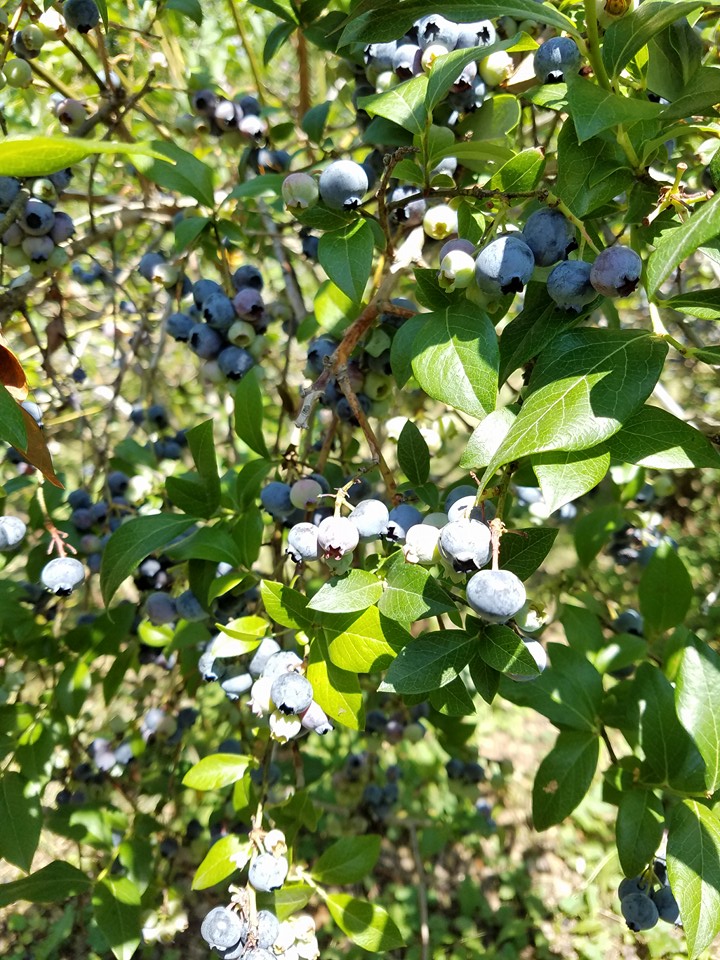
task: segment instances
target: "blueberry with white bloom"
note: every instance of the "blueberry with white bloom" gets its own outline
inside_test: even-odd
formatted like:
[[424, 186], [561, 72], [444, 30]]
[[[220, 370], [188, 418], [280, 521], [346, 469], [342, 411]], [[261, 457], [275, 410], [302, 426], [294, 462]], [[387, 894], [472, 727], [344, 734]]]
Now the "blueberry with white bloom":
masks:
[[318, 545], [318, 529], [313, 523], [303, 522], [293, 525], [288, 534], [287, 553], [295, 563], [315, 561], [319, 559], [320, 553]]
[[82, 563], [70, 557], [62, 557], [53, 559], [43, 567], [40, 577], [42, 585], [57, 596], [69, 596], [77, 586], [85, 580], [85, 571]]
[[359, 542], [359, 534], [357, 526], [348, 518], [331, 516], [323, 520], [318, 527], [318, 545], [324, 556], [334, 560], [338, 560], [350, 553], [356, 548]]
[[522, 581], [509, 570], [481, 570], [470, 579], [467, 585], [467, 603], [482, 619], [494, 623], [504, 623], [516, 614], [526, 602], [526, 592]]
[[311, 683], [301, 673], [282, 673], [274, 679], [270, 692], [271, 700], [280, 711], [286, 714], [299, 714], [307, 710], [313, 700], [313, 689]]
[[341, 210], [353, 210], [360, 206], [364, 197], [368, 190], [368, 181], [366, 172], [361, 165], [349, 160], [337, 160], [332, 163], [322, 172], [319, 182], [319, 190], [320, 196], [324, 203], [332, 209]]
[[387, 506], [380, 500], [373, 498], [361, 501], [353, 510], [348, 518], [356, 527], [361, 541], [368, 542], [376, 539], [382, 535], [386, 530], [390, 515]]
[[0, 517], [0, 551], [6, 551], [11, 550], [21, 543], [25, 536], [27, 528], [25, 524], [20, 518], [9, 515]]
[[248, 879], [252, 887], [259, 892], [270, 892], [281, 888], [287, 876], [289, 868], [287, 859], [283, 856], [275, 858], [272, 854], [264, 853], [254, 857], [250, 864]]

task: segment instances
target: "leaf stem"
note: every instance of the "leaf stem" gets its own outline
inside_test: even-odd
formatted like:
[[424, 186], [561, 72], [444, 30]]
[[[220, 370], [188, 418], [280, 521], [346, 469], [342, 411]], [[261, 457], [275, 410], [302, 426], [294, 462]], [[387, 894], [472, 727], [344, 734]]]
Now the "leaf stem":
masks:
[[587, 39], [586, 46], [586, 52], [599, 85], [607, 90], [611, 90], [612, 86], [601, 55], [596, 6], [596, 0], [584, 0], [584, 10]]

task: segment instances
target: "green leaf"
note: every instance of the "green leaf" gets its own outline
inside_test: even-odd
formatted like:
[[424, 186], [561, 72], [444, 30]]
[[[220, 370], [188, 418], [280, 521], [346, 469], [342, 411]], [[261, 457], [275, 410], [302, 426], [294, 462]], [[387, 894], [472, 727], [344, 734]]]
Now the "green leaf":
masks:
[[382, 584], [375, 575], [367, 571], [352, 568], [349, 573], [341, 577], [337, 576], [331, 577], [312, 598], [308, 605], [308, 609], [328, 613], [345, 613], [365, 610], [372, 604], [376, 603], [383, 591]]
[[509, 531], [502, 537], [500, 547], [500, 567], [512, 572], [522, 580], [528, 579], [539, 567], [549, 553], [559, 531], [553, 528], [536, 527], [517, 531]]
[[211, 518], [215, 513], [220, 503], [220, 480], [217, 469], [213, 431], [213, 420], [206, 420], [187, 431], [187, 438], [200, 479], [196, 479], [191, 476], [185, 477], [168, 477], [166, 481], [166, 489], [171, 500], [186, 513], [198, 517]]
[[664, 828], [664, 814], [662, 802], [656, 794], [649, 790], [636, 789], [624, 791], [621, 796], [616, 825], [616, 843], [621, 866], [626, 876], [630, 877], [640, 874], [654, 856], [661, 842]]
[[358, 107], [364, 110], [371, 116], [379, 116], [389, 120], [412, 133], [419, 134], [424, 130], [427, 116], [425, 101], [428, 84], [427, 75], [421, 74], [382, 93], [358, 98]]
[[144, 174], [155, 183], [167, 189], [194, 198], [200, 203], [210, 207], [214, 207], [213, 171], [209, 166], [175, 144], [164, 141], [154, 141], [152, 145], [156, 153], [174, 162], [169, 163], [164, 160], [156, 160]]
[[206, 889], [213, 886], [229, 877], [248, 862], [253, 848], [250, 841], [234, 834], [230, 834], [219, 839], [213, 844], [205, 857], [198, 867], [193, 877], [191, 889], [195, 890]]
[[305, 630], [313, 624], [313, 617], [305, 612], [308, 605], [307, 598], [291, 588], [272, 581], [263, 580], [260, 585], [262, 598], [265, 609], [270, 618], [283, 626], [295, 629]]
[[282, 183], [286, 175], [273, 173], [259, 175], [252, 179], [246, 180], [234, 187], [230, 194], [228, 195], [227, 200], [241, 199], [265, 196], [270, 196], [275, 197], [280, 196], [281, 192]]
[[270, 628], [265, 618], [258, 616], [243, 616], [222, 626], [218, 635], [212, 643], [212, 650], [214, 657], [229, 658], [240, 656], [254, 650], [268, 633]]
[[243, 778], [248, 766], [255, 764], [252, 757], [234, 754], [215, 753], [203, 758], [191, 767], [184, 776], [182, 782], [184, 786], [200, 791], [214, 790], [230, 785]]
[[430, 705], [436, 710], [446, 716], [455, 717], [473, 715], [476, 711], [475, 705], [462, 677], [458, 676], [448, 684], [438, 689], [431, 691], [429, 695]]
[[24, 451], [27, 447], [28, 441], [26, 428], [20, 405], [12, 396], [3, 384], [0, 384], [0, 439], [8, 442], [20, 451]]
[[620, 124], [630, 124], [637, 121], [658, 119], [663, 111], [662, 105], [650, 101], [627, 97], [608, 91], [592, 82], [578, 78], [568, 84], [568, 102], [575, 126], [578, 144], [582, 144], [599, 133]]
[[412, 639], [411, 634], [396, 621], [382, 615], [374, 604], [360, 614], [336, 615], [325, 614], [322, 618], [322, 625], [327, 639], [330, 659], [338, 667], [356, 673], [374, 672], [386, 669], [400, 650]]
[[720, 929], [720, 821], [717, 814], [695, 800], [684, 800], [674, 808], [670, 818], [667, 851], [668, 878], [673, 892], [678, 902], [689, 956], [692, 960], [710, 945]]
[[404, 940], [393, 920], [382, 907], [346, 894], [331, 894], [326, 897], [326, 903], [333, 920], [352, 941], [369, 952], [384, 953], [404, 946]]
[[499, 360], [497, 337], [490, 319], [476, 307], [466, 302], [451, 306], [442, 311], [425, 315], [425, 321], [415, 337], [412, 367], [417, 381], [429, 396], [469, 415], [481, 418], [495, 408], [497, 393], [497, 375]]
[[503, 407], [489, 413], [475, 429], [460, 460], [460, 467], [467, 469], [484, 467], [490, 462], [504, 440], [513, 424], [518, 411], [509, 407]]
[[338, 668], [330, 659], [327, 643], [321, 632], [314, 639], [311, 645], [306, 675], [313, 687], [313, 697], [326, 714], [345, 726], [355, 730], [363, 729], [365, 722], [364, 717], [363, 698], [358, 679], [357, 674]]
[[398, 330], [393, 338], [391, 348], [391, 368], [397, 384], [400, 388], [404, 387], [413, 375], [412, 367], [413, 347], [417, 333], [421, 330], [425, 322], [423, 314], [405, 320]]
[[525, 676], [536, 677], [540, 672], [534, 659], [525, 644], [515, 631], [503, 625], [487, 625], [481, 632], [478, 643], [477, 654], [482, 660], [494, 669], [503, 673], [513, 673]]
[[176, 254], [183, 252], [194, 245], [196, 241], [211, 221], [209, 217], [201, 216], [185, 217], [177, 223], [174, 229], [175, 239], [172, 251]]
[[116, 960], [130, 960], [140, 945], [142, 922], [139, 890], [128, 877], [115, 878], [107, 877], [96, 884], [93, 894], [93, 912], [95, 922], [108, 943]]
[[648, 564], [643, 571], [638, 588], [641, 612], [645, 621], [645, 631], [650, 635], [663, 633], [683, 622], [692, 602], [694, 591], [690, 576], [684, 564], [671, 544], [663, 540], [654, 552]]
[[613, 534], [624, 526], [625, 520], [621, 509], [616, 504], [610, 504], [596, 509], [580, 518], [576, 523], [574, 535], [575, 547], [580, 563], [584, 566], [588, 566], [601, 550], [610, 540]]
[[319, 242], [318, 255], [320, 263], [333, 283], [355, 303], [361, 302], [372, 268], [374, 242], [372, 229], [367, 221], [362, 218], [342, 229], [322, 235]]
[[676, 714], [672, 684], [657, 667], [645, 661], [637, 668], [634, 684], [634, 695], [640, 706], [640, 743], [655, 783], [676, 785], [683, 790], [702, 789], [704, 784], [704, 765], [697, 748]]
[[560, 823], [578, 806], [588, 792], [596, 770], [599, 756], [599, 738], [595, 732], [561, 731], [553, 748], [540, 764], [534, 781], [532, 799], [533, 822], [536, 829], [543, 830]]
[[426, 693], [446, 685], [453, 681], [467, 665], [478, 647], [477, 639], [460, 630], [444, 630], [421, 635], [400, 652], [387, 671], [386, 678], [379, 690], [408, 694]]
[[120, 585], [134, 571], [138, 564], [153, 552], [166, 546], [176, 537], [184, 533], [195, 523], [194, 519], [165, 513], [132, 518], [121, 525], [111, 536], [104, 550], [100, 573], [100, 583], [104, 602], [107, 607]]
[[22, 900], [38, 903], [59, 903], [66, 899], [85, 893], [92, 884], [91, 879], [84, 873], [65, 861], [53, 861], [46, 866], [26, 877], [11, 882], [0, 884], [0, 909]]
[[257, 371], [258, 367], [254, 367], [240, 380], [235, 389], [234, 398], [234, 428], [237, 435], [249, 448], [265, 459], [270, 459], [263, 432], [263, 398]]
[[627, 463], [637, 464], [654, 469], [678, 469], [711, 467], [720, 468], [720, 454], [707, 437], [692, 426], [659, 407], [644, 406], [628, 420], [619, 431], [606, 441], [607, 448], [614, 459]]
[[469, 670], [475, 689], [488, 704], [492, 703], [497, 693], [502, 674], [498, 671], [488, 665], [484, 660], [479, 657], [475, 657], [470, 661]]
[[381, 836], [371, 834], [363, 836], [340, 838], [326, 850], [315, 863], [312, 869], [312, 876], [315, 881], [324, 885], [340, 885], [357, 883], [364, 879], [372, 870], [379, 857], [381, 841]]
[[547, 649], [551, 665], [533, 682], [519, 684], [503, 677], [500, 682], [500, 693], [513, 703], [532, 707], [557, 726], [588, 732], [595, 732], [603, 696], [602, 677], [582, 654], [561, 644], [549, 643]]
[[656, 245], [655, 250], [650, 256], [647, 263], [646, 287], [649, 298], [653, 296], [667, 276], [674, 272], [677, 266], [707, 241], [720, 234], [720, 191], [709, 200], [693, 207], [693, 213], [685, 222], [668, 231]]
[[430, 454], [426, 441], [413, 421], [407, 420], [399, 436], [397, 453], [399, 465], [410, 482], [415, 485], [424, 484], [428, 479], [430, 471]]
[[294, 33], [296, 29], [296, 25], [291, 22], [281, 22], [274, 27], [268, 34], [263, 49], [263, 63], [266, 67], [271, 61], [275, 55]]
[[679, 120], [689, 116], [717, 116], [716, 104], [720, 102], [720, 69], [712, 66], [701, 66], [694, 74], [686, 86], [682, 95], [676, 98], [663, 110], [662, 119], [666, 121]]
[[27, 177], [47, 176], [78, 163], [95, 154], [113, 154], [157, 157], [161, 155], [159, 150], [153, 145], [145, 143], [120, 143], [104, 141], [94, 141], [69, 137], [41, 137], [30, 137], [6, 138], [0, 144], [0, 170], [4, 176]]
[[[598, 329], [570, 330], [558, 336], [540, 356], [534, 370], [530, 385], [531, 390], [506, 438], [486, 469], [481, 482], [484, 487], [498, 467], [526, 455], [555, 450], [583, 450], [594, 446], [619, 430], [621, 426], [645, 401], [657, 382], [667, 351], [667, 344], [642, 331]], [[635, 375], [629, 379], [627, 370], [633, 370]]]
[[557, 157], [558, 173], [554, 191], [576, 217], [583, 218], [629, 187], [634, 182], [634, 174], [627, 164], [627, 160], [616, 140], [609, 134], [604, 134], [580, 144], [572, 121], [569, 117], [563, 123], [558, 136]]
[[397, 559], [389, 565], [386, 576], [385, 589], [378, 602], [378, 608], [381, 614], [391, 619], [410, 624], [418, 620], [447, 613], [455, 613], [457, 608], [454, 603], [426, 569], [406, 562], [400, 552]]
[[308, 136], [313, 143], [319, 143], [322, 139], [330, 110], [332, 104], [330, 100], [315, 105], [308, 110], [303, 117], [301, 124], [301, 128]]
[[196, 23], [199, 27], [202, 24], [203, 18], [202, 8], [198, 0], [167, 0], [166, 9], [174, 10]]
[[653, 35], [648, 44], [648, 64], [646, 78], [648, 88], [656, 94], [670, 101], [682, 96], [693, 75], [701, 64], [703, 45], [701, 39], [685, 18], [681, 18]]
[[275, 891], [271, 894], [259, 894], [258, 899], [258, 906], [262, 909], [268, 909], [275, 913], [281, 922], [305, 907], [313, 895], [313, 888], [306, 884], [298, 883], [285, 883], [281, 889]]
[[[464, 161], [487, 158], [502, 163], [509, 162], [516, 152], [508, 147], [508, 134], [515, 130], [521, 120], [521, 106], [517, 97], [507, 94], [496, 93], [493, 97], [486, 99], [481, 108], [468, 115], [456, 128], [459, 136], [469, 140], [468, 134], [472, 134], [472, 141], [498, 141], [489, 152], [490, 144], [478, 144], [474, 142], [458, 143], [449, 153]], [[477, 167], [477, 172], [486, 172], [486, 168]]]
[[538, 148], [530, 148], [518, 154], [502, 166], [492, 177], [489, 184], [490, 189], [506, 192], [524, 192], [533, 190], [539, 181], [544, 171], [546, 161], [543, 152]]
[[687, 646], [682, 653], [676, 678], [675, 701], [678, 717], [682, 725], [694, 741], [705, 763], [705, 785], [709, 793], [714, 793], [720, 785], [720, 656], [707, 644], [697, 641], [696, 645]]
[[607, 473], [610, 466], [611, 457], [604, 444], [598, 448], [582, 451], [543, 454], [531, 458], [531, 465], [539, 483], [548, 512], [552, 513], [597, 486]]
[[645, 2], [635, 10], [616, 20], [606, 30], [602, 46], [602, 56], [606, 69], [611, 76], [617, 76], [626, 65], [650, 40], [671, 23], [701, 6], [702, 2]]
[[201, 559], [231, 563], [234, 567], [240, 563], [240, 557], [235, 543], [229, 531], [227, 521], [221, 521], [211, 526], [205, 526], [184, 537], [178, 542], [167, 546], [164, 551], [176, 562], [180, 562], [184, 560]]

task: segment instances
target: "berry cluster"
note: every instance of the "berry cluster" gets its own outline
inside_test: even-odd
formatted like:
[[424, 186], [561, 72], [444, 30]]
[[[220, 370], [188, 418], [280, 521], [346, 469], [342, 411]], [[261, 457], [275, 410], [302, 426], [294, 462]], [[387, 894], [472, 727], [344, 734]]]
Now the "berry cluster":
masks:
[[0, 177], [0, 208], [3, 230], [0, 240], [4, 259], [13, 266], [29, 266], [32, 272], [43, 273], [47, 270], [54, 270], [65, 264], [68, 258], [63, 245], [75, 234], [75, 226], [71, 217], [57, 208], [60, 197], [70, 182], [73, 172], [68, 168], [44, 177], [20, 179], [4, 176]]
[[294, 651], [283, 650], [273, 638], [266, 638], [261, 641], [247, 667], [227, 663], [223, 653], [222, 637], [216, 637], [199, 658], [198, 669], [207, 682], [219, 682], [228, 700], [237, 701], [241, 695], [250, 692], [249, 706], [257, 718], [267, 717], [271, 735], [276, 740], [283, 743], [298, 736], [303, 730], [316, 732], [323, 735], [331, 731], [334, 727], [320, 706], [314, 701], [312, 683], [300, 672], [304, 663]]
[[671, 924], [679, 924], [679, 908], [668, 882], [665, 863], [661, 860], [655, 860], [653, 866], [637, 876], [625, 879], [619, 884], [618, 892], [622, 914], [629, 929], [635, 932], [651, 929], [660, 919]]
[[[241, 898], [235, 897], [230, 907], [216, 907], [207, 914], [201, 925], [201, 935], [211, 948], [216, 950], [224, 960], [273, 960], [279, 953], [290, 960], [301, 957], [305, 960], [315, 960], [319, 955], [314, 922], [308, 915], [297, 915], [281, 923], [273, 912], [262, 909], [255, 914], [245, 905], [238, 902]], [[268, 839], [277, 844], [281, 843], [274, 835], [281, 835], [279, 831], [270, 831], [265, 838], [266, 843]], [[271, 854], [260, 854], [250, 865], [265, 857], [273, 858]]]

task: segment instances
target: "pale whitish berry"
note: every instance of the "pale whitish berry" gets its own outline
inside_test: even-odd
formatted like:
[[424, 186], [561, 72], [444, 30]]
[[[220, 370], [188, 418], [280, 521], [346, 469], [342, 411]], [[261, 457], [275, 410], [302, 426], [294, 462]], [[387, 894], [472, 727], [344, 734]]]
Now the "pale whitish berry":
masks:
[[431, 564], [439, 559], [438, 543], [441, 530], [437, 527], [424, 523], [412, 526], [406, 533], [405, 543], [402, 548], [405, 560], [410, 563]]
[[280, 646], [274, 638], [267, 637], [262, 640], [249, 664], [249, 672], [254, 677], [259, 677], [262, 673], [265, 666], [270, 656], [280, 651]]
[[506, 570], [481, 570], [470, 579], [467, 585], [467, 602], [480, 617], [490, 622], [503, 623], [515, 615], [525, 605], [526, 595], [524, 585], [516, 575]]
[[246, 926], [237, 914], [226, 907], [217, 907], [210, 911], [203, 920], [201, 927], [201, 935], [211, 948], [215, 948], [224, 951], [236, 945], [246, 931]]
[[287, 851], [286, 839], [284, 833], [278, 829], [273, 829], [266, 834], [263, 840], [263, 845], [266, 851], [276, 856], [284, 855]]
[[442, 204], [437, 206], [432, 207], [427, 210], [423, 219], [423, 228], [426, 234], [432, 238], [438, 240], [444, 239], [452, 234], [457, 232], [458, 226], [457, 212], [453, 208], [446, 204]]
[[359, 533], [357, 528], [351, 520], [347, 518], [333, 516], [325, 518], [318, 526], [318, 546], [326, 557], [337, 560], [350, 553], [356, 548], [359, 542]]
[[0, 519], [0, 550], [5, 551], [10, 550], [17, 546], [24, 538], [26, 533], [26, 525], [20, 518], [13, 516], [2, 516]]
[[302, 728], [300, 719], [295, 715], [286, 715], [277, 709], [269, 715], [269, 726], [272, 737], [280, 743], [285, 743], [294, 738], [299, 734]]
[[290, 499], [293, 505], [298, 508], [304, 510], [313, 505], [317, 502], [317, 498], [323, 493], [323, 488], [317, 480], [308, 477], [300, 479], [293, 484], [290, 491]]
[[255, 716], [262, 717], [271, 711], [271, 701], [270, 692], [272, 684], [272, 680], [265, 677], [259, 677], [253, 684], [251, 690], [251, 695], [248, 704], [252, 712]]
[[438, 280], [441, 287], [450, 292], [456, 289], [464, 289], [468, 287], [474, 278], [475, 264], [474, 258], [471, 254], [458, 250], [450, 251], [441, 261]]
[[323, 735], [334, 730], [333, 725], [321, 707], [314, 700], [310, 705], [307, 710], [303, 712], [300, 719], [303, 728], [317, 733]]
[[317, 202], [319, 195], [319, 190], [317, 182], [313, 177], [306, 173], [299, 172], [288, 175], [283, 182], [281, 190], [284, 202], [290, 210], [306, 209]]
[[361, 540], [370, 541], [378, 538], [385, 532], [389, 518], [389, 512], [387, 507], [382, 501], [375, 499], [369, 499], [360, 502], [350, 514], [348, 518], [356, 527]]
[[528, 651], [532, 656], [539, 670], [539, 674], [521, 674], [509, 673], [508, 677], [513, 680], [520, 682], [530, 681], [536, 679], [545, 670], [548, 661], [546, 651], [540, 642], [531, 638], [523, 637], [522, 639], [525, 646]]
[[313, 561], [319, 559], [318, 535], [316, 526], [308, 522], [303, 522], [293, 526], [288, 533], [288, 540], [287, 553], [296, 564], [304, 561]]
[[312, 685], [305, 677], [297, 673], [283, 673], [274, 679], [271, 689], [271, 699], [275, 705], [284, 714], [300, 714], [312, 704], [313, 695]]
[[75, 588], [84, 581], [85, 571], [82, 563], [72, 558], [65, 557], [52, 559], [43, 569], [41, 573], [41, 581], [44, 587], [58, 596], [69, 596]]
[[295, 652], [291, 651], [280, 650], [269, 656], [263, 668], [262, 673], [263, 678], [273, 680], [280, 675], [295, 669], [302, 665], [302, 660]]

